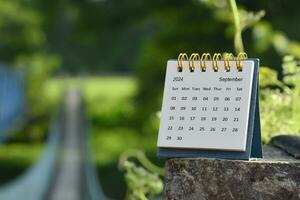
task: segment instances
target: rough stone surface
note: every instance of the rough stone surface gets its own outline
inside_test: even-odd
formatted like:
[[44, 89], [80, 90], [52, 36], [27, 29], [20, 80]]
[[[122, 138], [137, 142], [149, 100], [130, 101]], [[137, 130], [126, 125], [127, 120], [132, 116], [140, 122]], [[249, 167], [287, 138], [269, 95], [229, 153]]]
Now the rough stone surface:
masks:
[[293, 158], [281, 151], [273, 147], [268, 146], [264, 148], [264, 159], [260, 159], [248, 161], [240, 161], [196, 158], [198, 159], [181, 158], [169, 159], [166, 163], [166, 171], [165, 184], [164, 199], [177, 200], [181, 199], [198, 200], [217, 200], [238, 199], [245, 200], [249, 199], [258, 200], [293, 200], [300, 199], [300, 161]]
[[286, 152], [292, 156], [293, 156], [296, 158], [300, 158], [300, 136], [294, 135], [280, 135], [273, 137], [270, 142], [271, 145], [279, 148]]

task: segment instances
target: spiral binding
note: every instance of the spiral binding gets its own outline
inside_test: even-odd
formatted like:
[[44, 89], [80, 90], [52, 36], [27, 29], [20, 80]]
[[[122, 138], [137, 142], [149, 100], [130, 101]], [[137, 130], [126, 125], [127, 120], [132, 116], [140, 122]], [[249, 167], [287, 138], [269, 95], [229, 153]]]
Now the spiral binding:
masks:
[[217, 64], [223, 60], [224, 64], [224, 70], [228, 73], [231, 69], [230, 61], [235, 60], [236, 62], [236, 67], [239, 72], [243, 70], [242, 60], [249, 58], [245, 52], [240, 52], [236, 57], [231, 53], [224, 53], [223, 55], [219, 53], [214, 53], [212, 57], [210, 53], [203, 53], [201, 56], [197, 53], [192, 53], [189, 58], [189, 56], [185, 53], [180, 53], [177, 60], [178, 69], [179, 73], [183, 71], [183, 61], [188, 61], [189, 63], [189, 68], [190, 72], [194, 72], [196, 67], [196, 61], [200, 61], [200, 68], [202, 72], [205, 72], [207, 68], [207, 64], [206, 66], [207, 61], [211, 60], [212, 62], [212, 68], [214, 72], [218, 72], [220, 70], [219, 68], [219, 64]]
[[191, 72], [194, 72], [195, 68], [195, 62], [196, 60], [200, 60], [200, 55], [197, 53], [192, 53], [189, 60], [190, 60], [189, 64], [189, 68]]
[[212, 64], [214, 72], [217, 72], [219, 67], [218, 66], [218, 60], [222, 59], [222, 55], [219, 53], [215, 53], [213, 56], [213, 60]]
[[240, 52], [242, 53], [239, 53], [237, 57], [236, 64], [238, 71], [242, 71], [242, 65], [241, 60], [246, 59], [248, 58], [247, 54], [244, 52]]
[[234, 57], [232, 53], [225, 53], [224, 56], [224, 63], [225, 71], [228, 72], [230, 71], [230, 65], [229, 61], [233, 59], [234, 59]]
[[200, 60], [200, 66], [202, 71], [205, 72], [206, 70], [206, 61], [207, 59], [211, 60], [211, 55], [208, 53], [203, 53]]
[[188, 60], [188, 55], [185, 53], [180, 53], [178, 57], [177, 62], [178, 68], [177, 68], [179, 72], [182, 72], [183, 68], [183, 64], [182, 61], [184, 60]]

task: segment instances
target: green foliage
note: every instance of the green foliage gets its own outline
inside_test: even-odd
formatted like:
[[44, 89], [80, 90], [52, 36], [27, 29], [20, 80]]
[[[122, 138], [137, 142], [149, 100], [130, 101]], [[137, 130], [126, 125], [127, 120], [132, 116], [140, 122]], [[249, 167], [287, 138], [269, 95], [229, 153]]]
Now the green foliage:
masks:
[[[261, 112], [262, 134], [263, 140], [265, 143], [269, 141], [272, 136], [279, 134], [300, 134], [300, 106], [299, 102], [300, 96], [300, 70], [299, 63], [291, 56], [287, 56], [283, 58], [283, 65], [282, 65], [284, 76], [282, 81], [277, 80], [276, 72], [269, 69], [264, 68], [261, 70], [260, 79], [264, 88], [261, 91]], [[273, 86], [276, 85], [276, 89], [268, 88], [268, 86]]]
[[[128, 150], [123, 152], [119, 160], [119, 168], [125, 172], [125, 178], [127, 189], [126, 199], [131, 200], [146, 200], [157, 195], [161, 193], [163, 189], [163, 183], [158, 175], [164, 176], [164, 168], [161, 168], [153, 164], [146, 156], [142, 151], [138, 150]], [[135, 163], [129, 160], [129, 156], [137, 159], [143, 167], [137, 167]]]
[[296, 41], [289, 39], [283, 32], [274, 30], [269, 22], [263, 21], [259, 23], [253, 28], [253, 37], [258, 41], [254, 43], [255, 50], [259, 53], [267, 51], [270, 47], [274, 47], [274, 48], [278, 54], [282, 56], [285, 55], [289, 54], [294, 56], [298, 58], [300, 58], [300, 43]]
[[18, 64], [23, 70], [25, 72], [26, 88], [28, 100], [30, 107], [28, 108], [31, 116], [39, 116], [45, 113], [46, 108], [47, 110], [47, 103], [46, 99], [41, 98], [44, 94], [44, 90], [46, 81], [60, 65], [60, 59], [56, 56], [52, 56], [41, 54], [33, 54], [35, 55], [21, 56], [17, 59]]
[[42, 25], [41, 16], [28, 1], [23, 0], [19, 1], [14, 0], [10, 1], [4, 1], [2, 0], [0, 4], [0, 35], [1, 39], [0, 44], [0, 56], [2, 60], [9, 61], [13, 61], [17, 55], [21, 54], [29, 54], [34, 52], [44, 44], [45, 40], [45, 36], [43, 31], [41, 28]]
[[120, 155], [119, 164], [121, 169], [125, 161], [127, 161], [129, 158], [130, 157], [136, 158], [140, 163], [141, 164], [148, 170], [161, 176], [164, 176], [164, 168], [161, 168], [153, 164], [147, 157], [143, 151], [135, 149], [131, 149], [122, 153], [121, 157]]
[[[246, 7], [255, 7], [254, 6], [240, 4], [238, 8], [236, 8], [235, 0], [206, 0], [208, 1], [203, 1], [211, 10], [214, 14], [216, 20], [221, 21], [227, 24], [225, 35], [230, 38], [234, 35], [235, 52], [240, 52], [243, 50], [243, 46], [246, 45], [248, 53], [256, 54], [263, 58], [264, 62], [273, 63], [268, 51], [275, 50], [278, 55], [276, 55], [272, 55], [273, 61], [276, 56], [283, 56], [289, 54], [299, 58], [300, 54], [300, 44], [299, 42], [288, 38], [286, 34], [282, 30], [289, 32], [295, 31], [298, 29], [290, 28], [277, 30], [272, 27], [277, 27], [276, 24], [286, 16], [282, 17], [278, 13], [274, 14], [274, 9], [266, 5], [261, 6], [257, 5], [256, 7], [260, 8], [264, 8], [265, 10], [249, 11]], [[252, 32], [251, 37], [253, 38], [244, 37], [245, 43], [243, 44], [241, 37], [242, 33], [247, 31], [248, 29]], [[293, 27], [286, 19], [283, 23], [287, 26]], [[283, 6], [291, 7], [291, 4]], [[252, 0], [251, 4], [256, 4]], [[268, 10], [268, 15], [264, 12]], [[263, 19], [265, 14], [267, 19]], [[267, 17], [273, 15], [271, 19]]]
[[122, 164], [122, 168], [126, 171], [125, 176], [126, 181], [128, 189], [127, 192], [126, 199], [131, 200], [149, 200], [147, 199], [155, 196], [161, 193], [163, 189], [163, 185], [162, 181], [157, 174], [154, 174], [148, 171], [141, 167], [137, 167], [134, 163], [126, 160]]
[[261, 66], [259, 70], [259, 82], [260, 88], [264, 89], [270, 87], [275, 87], [280, 88], [282, 87], [282, 83], [278, 80], [278, 73], [270, 68]]
[[96, 126], [101, 126], [101, 128], [110, 127], [120, 126], [127, 127], [132, 127], [135, 123], [132, 117], [134, 111], [134, 107], [132, 101], [132, 97], [136, 90], [136, 82], [134, 78], [128, 77], [115, 77], [105, 77], [90, 79], [83, 79], [79, 82], [81, 82], [80, 87], [87, 103], [87, 111], [91, 121]]
[[33, 144], [29, 144], [16, 143], [12, 144], [0, 145], [0, 158], [1, 160], [5, 160], [5, 162], [13, 162], [22, 163], [25, 165], [29, 165], [35, 161], [41, 153], [42, 149], [42, 145], [39, 143]]
[[[244, 52], [244, 47], [242, 37], [242, 32], [246, 30], [248, 28], [252, 26], [259, 21], [265, 15], [264, 11], [260, 11], [256, 13], [254, 12], [248, 12], [247, 10], [241, 9], [238, 10], [235, 0], [229, 0], [229, 4], [231, 9], [231, 13], [227, 11], [228, 14], [232, 14], [232, 17], [227, 17], [223, 19], [233, 19], [232, 25], [233, 23], [235, 27], [234, 42], [235, 52], [237, 53]], [[220, 12], [226, 12], [224, 10]]]
[[48, 125], [50, 117], [53, 114], [51, 104], [49, 104], [45, 90], [45, 84], [47, 80], [59, 66], [60, 62], [59, 58], [56, 56], [51, 56], [43, 54], [39, 54], [27, 55], [19, 56], [17, 62], [19, 67], [25, 72], [24, 76], [25, 80], [26, 92], [27, 99], [26, 100], [27, 107], [26, 111], [28, 123], [25, 128], [26, 133], [25, 137], [31, 140], [40, 140], [44, 138], [48, 131]]
[[[126, 128], [116, 125], [115, 124], [116, 128], [112, 129], [99, 129], [95, 128], [92, 130], [93, 134], [92, 138], [92, 145], [93, 143], [95, 153], [94, 158], [99, 165], [103, 166], [111, 163], [119, 159], [119, 157], [123, 152], [133, 148], [143, 149], [145, 151], [150, 151], [150, 150], [154, 151], [156, 138], [149, 142], [149, 138], [145, 138], [139, 137], [137, 132], [135, 130]], [[126, 137], [126, 142], [123, 141]]]

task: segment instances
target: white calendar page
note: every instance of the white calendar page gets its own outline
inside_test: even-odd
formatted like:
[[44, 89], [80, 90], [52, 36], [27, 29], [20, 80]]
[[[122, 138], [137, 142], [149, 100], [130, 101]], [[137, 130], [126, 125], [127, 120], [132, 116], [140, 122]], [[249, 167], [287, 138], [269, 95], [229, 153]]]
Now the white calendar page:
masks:
[[[206, 61], [206, 71], [202, 72], [199, 67], [191, 73], [188, 67], [188, 61], [183, 61], [183, 72], [177, 72], [177, 60], [170, 60], [167, 65], [167, 69], [165, 83], [160, 126], [157, 147], [178, 148], [209, 149], [240, 151], [245, 151], [246, 147], [247, 133], [252, 84], [254, 69], [254, 61], [248, 60], [242, 61], [243, 69], [240, 73], [236, 67], [236, 61], [230, 61], [231, 71], [229, 72], [224, 71], [224, 61], [218, 61], [219, 71], [215, 73], [212, 68], [212, 61]], [[194, 66], [199, 66], [199, 62], [195, 62]]]

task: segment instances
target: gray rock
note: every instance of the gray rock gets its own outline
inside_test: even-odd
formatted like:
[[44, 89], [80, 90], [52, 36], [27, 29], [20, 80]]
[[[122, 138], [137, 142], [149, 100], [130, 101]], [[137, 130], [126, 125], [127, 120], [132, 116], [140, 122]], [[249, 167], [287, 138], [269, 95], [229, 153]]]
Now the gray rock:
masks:
[[300, 158], [300, 136], [294, 135], [279, 135], [274, 137], [273, 137], [270, 142], [270, 145], [272, 145], [279, 148], [283, 150], [289, 154], [295, 157], [296, 158]]
[[245, 200], [249, 199], [258, 200], [292, 200], [300, 199], [300, 161], [273, 147], [267, 146], [264, 149], [264, 159], [260, 159], [248, 161], [241, 161], [195, 158], [181, 158], [169, 159], [166, 163], [166, 171], [165, 184], [164, 199], [177, 200], [181, 199], [198, 200], [218, 200], [237, 199]]

